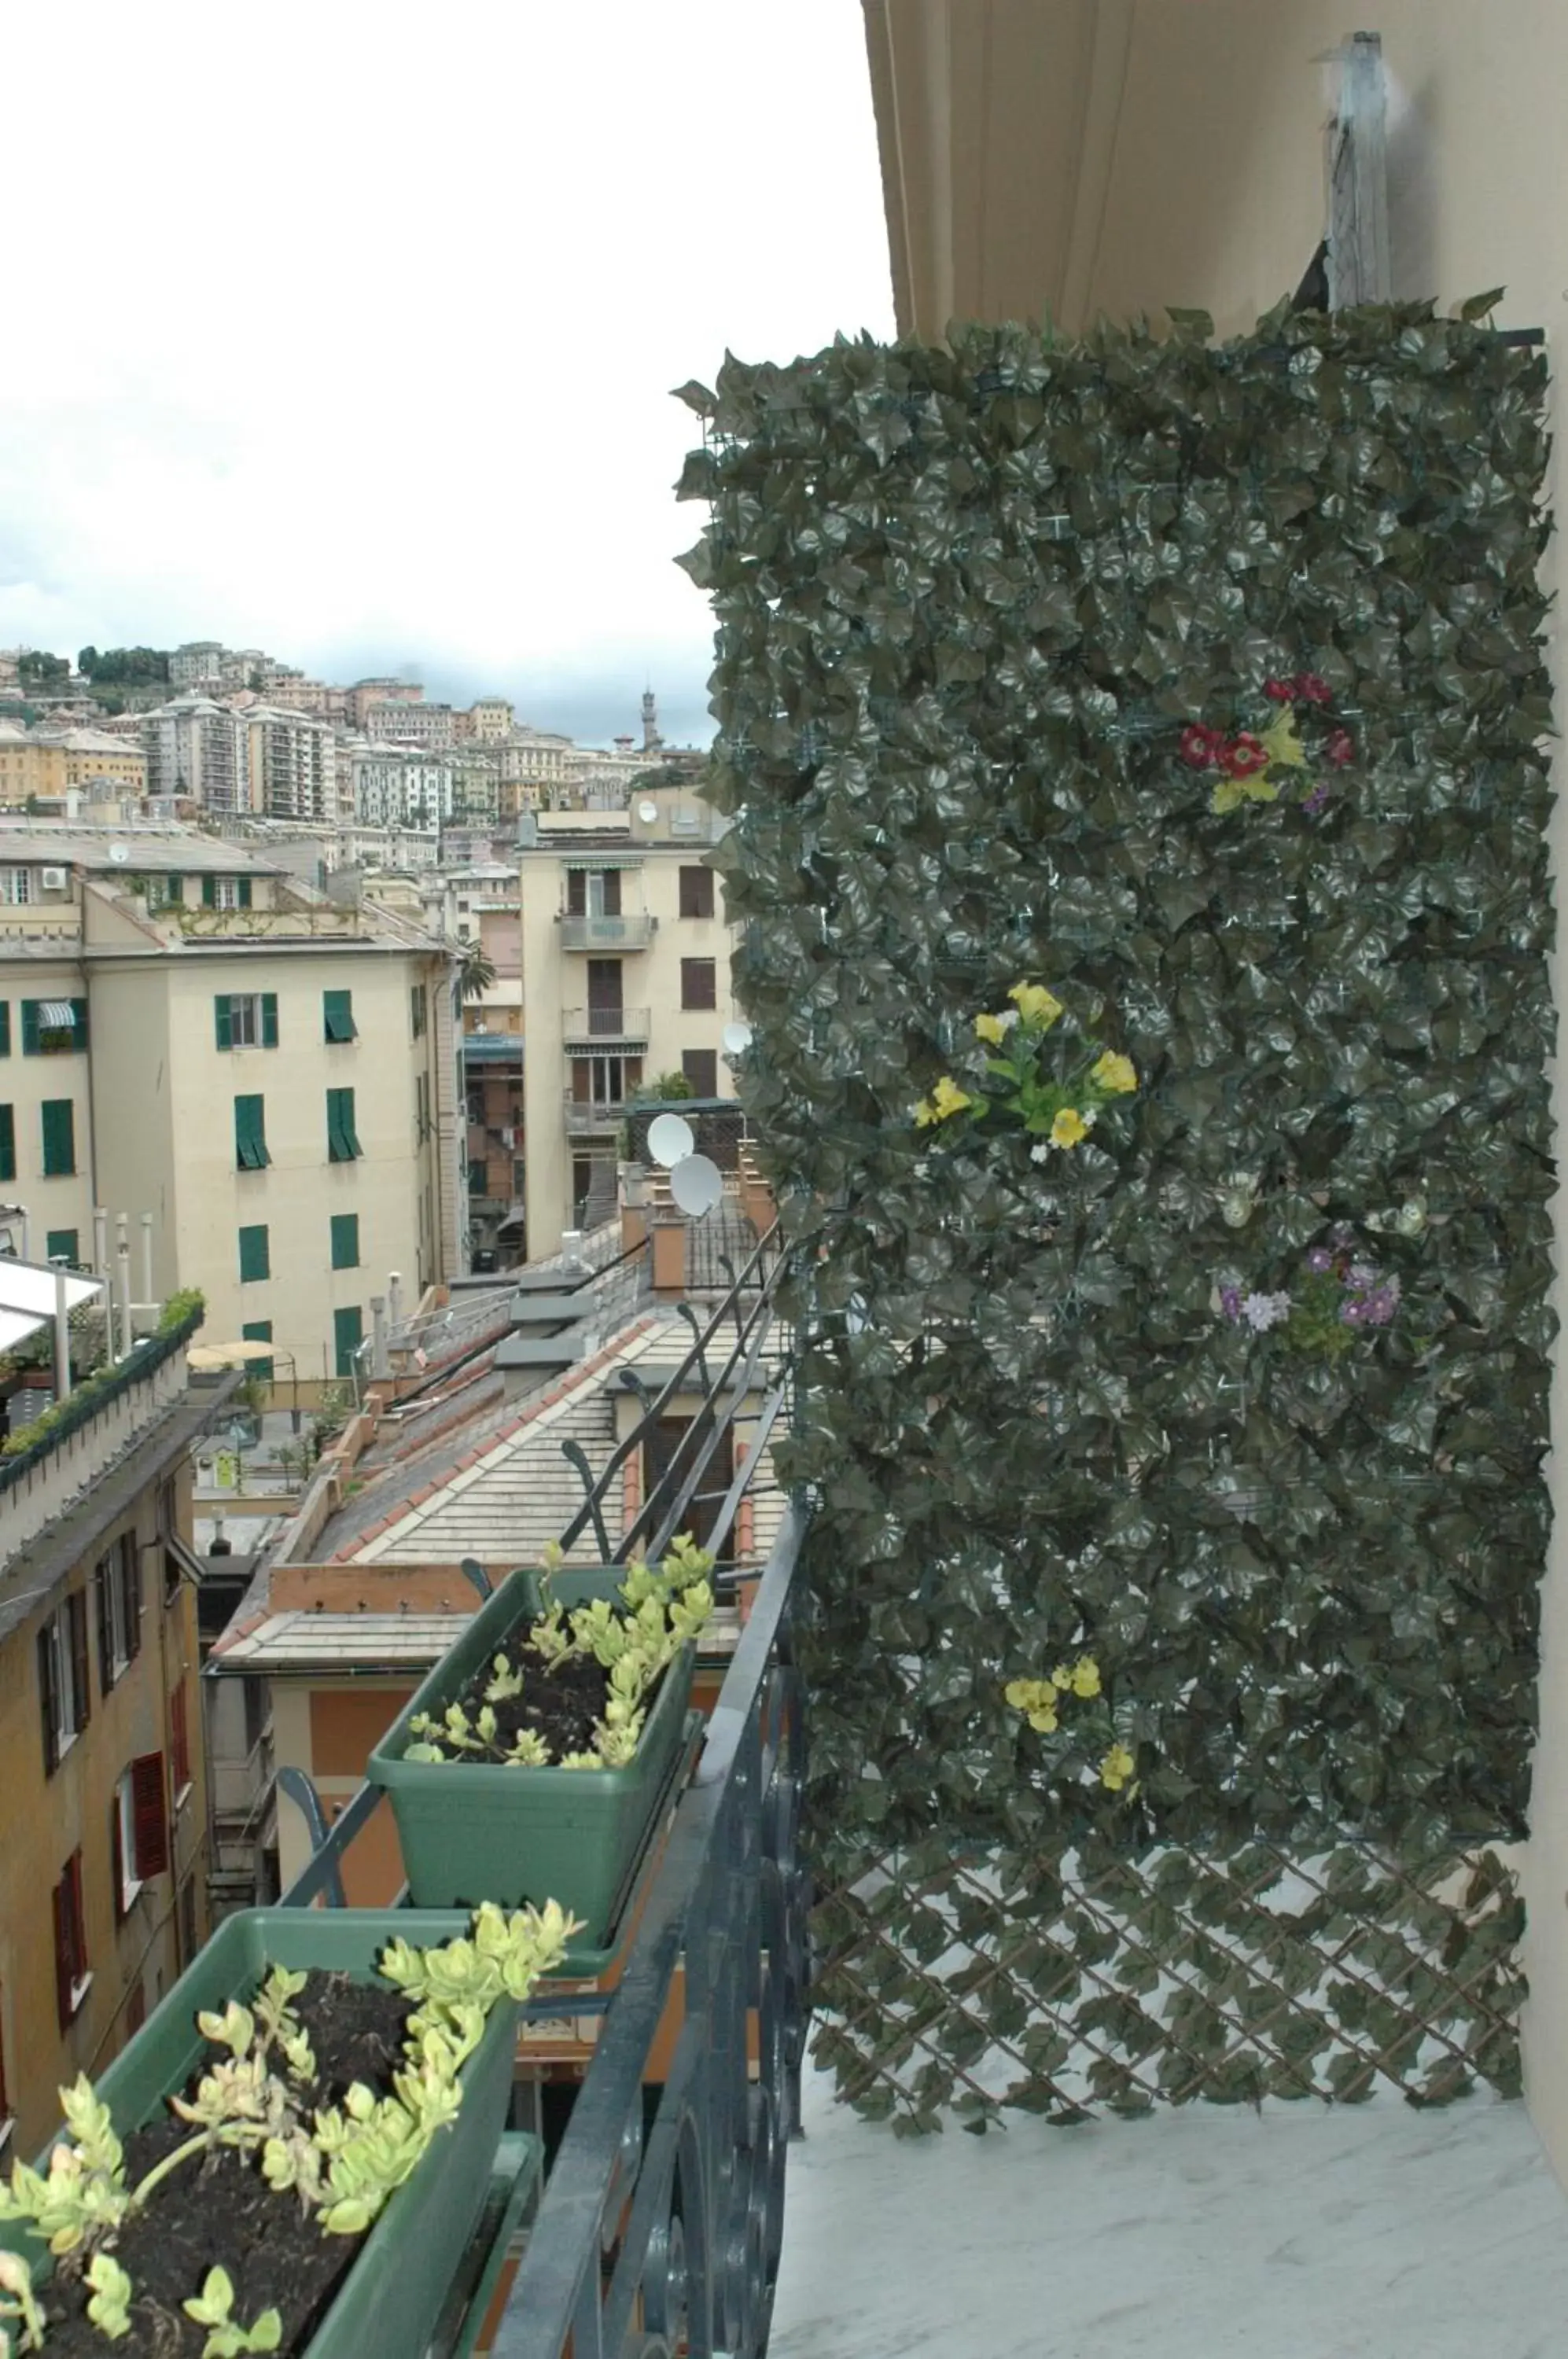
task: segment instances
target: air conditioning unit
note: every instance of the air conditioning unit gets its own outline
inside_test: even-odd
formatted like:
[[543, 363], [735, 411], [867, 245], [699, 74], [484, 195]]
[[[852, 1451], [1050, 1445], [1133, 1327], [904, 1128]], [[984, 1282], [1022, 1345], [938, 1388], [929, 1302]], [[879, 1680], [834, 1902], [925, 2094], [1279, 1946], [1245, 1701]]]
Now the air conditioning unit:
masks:
[[45, 891], [64, 891], [68, 885], [68, 870], [62, 866], [45, 866], [39, 871], [41, 889]]

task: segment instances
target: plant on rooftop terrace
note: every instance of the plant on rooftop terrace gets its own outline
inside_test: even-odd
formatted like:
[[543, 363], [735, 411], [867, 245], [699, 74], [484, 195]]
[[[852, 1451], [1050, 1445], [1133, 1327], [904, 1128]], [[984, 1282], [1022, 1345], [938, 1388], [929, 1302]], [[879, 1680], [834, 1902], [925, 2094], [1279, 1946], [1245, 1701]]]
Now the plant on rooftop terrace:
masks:
[[[197, 2012], [197, 2027], [212, 2055], [167, 2095], [170, 2123], [125, 2124], [83, 2075], [60, 2093], [66, 2125], [41, 2170], [18, 2162], [0, 2194], [0, 2221], [22, 2227], [25, 2245], [0, 2254], [0, 2351], [18, 2353], [93, 2347], [82, 2324], [111, 2343], [134, 2336], [134, 2350], [212, 2359], [285, 2348], [285, 2320], [278, 2306], [256, 2306], [247, 2326], [236, 2314], [235, 2278], [255, 2285], [258, 2253], [282, 2243], [296, 2257], [282, 2263], [286, 2308], [289, 2267], [311, 2281], [295, 2289], [286, 2348], [298, 2351], [314, 2311], [354, 2263], [353, 2252], [317, 2261], [299, 2230], [346, 2242], [364, 2235], [464, 2108], [467, 2067], [484, 2042], [500, 2069], [497, 2094], [510, 2082], [511, 2031], [498, 2047], [486, 2029], [493, 2009], [526, 1999], [539, 1979], [559, 1966], [579, 1923], [553, 1903], [511, 1915], [482, 1906], [466, 1935], [422, 1949], [399, 1937], [386, 1944], [370, 1982], [273, 1964], [250, 1999]], [[202, 2250], [206, 2226], [189, 2242], [188, 2223], [213, 2212], [237, 2212], [232, 2250], [236, 2270], [210, 2266], [188, 2293], [179, 2292], [180, 2256]], [[288, 2207], [275, 2216], [252, 2201], [259, 2181]], [[205, 2339], [194, 2341], [171, 2314], [174, 2300]]]

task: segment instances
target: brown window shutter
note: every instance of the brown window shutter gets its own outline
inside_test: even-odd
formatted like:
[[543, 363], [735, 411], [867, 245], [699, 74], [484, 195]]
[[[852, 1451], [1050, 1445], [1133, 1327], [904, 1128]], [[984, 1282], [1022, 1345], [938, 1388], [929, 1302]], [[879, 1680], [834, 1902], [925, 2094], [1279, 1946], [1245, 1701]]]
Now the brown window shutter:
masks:
[[586, 914], [587, 887], [586, 872], [582, 869], [570, 869], [567, 873], [567, 915], [583, 916]]
[[140, 1549], [136, 1534], [133, 1531], [122, 1537], [119, 1546], [126, 1636], [127, 1660], [135, 1660], [139, 1653], [141, 1638], [142, 1598], [142, 1575]]
[[71, 1954], [69, 1868], [66, 1875], [52, 1890], [58, 2019], [61, 2030], [68, 2027], [71, 2020], [72, 1958]]
[[175, 1792], [179, 1793], [191, 1783], [191, 1777], [186, 1688], [182, 1679], [171, 1690], [169, 1700], [169, 1718], [171, 1772]]
[[113, 1901], [116, 1921], [125, 1916], [125, 1893], [126, 1878], [122, 1833], [122, 1814], [119, 1791], [117, 1787], [111, 1802], [111, 1875]]
[[613, 869], [603, 872], [602, 880], [603, 911], [606, 917], [615, 917], [622, 914], [622, 875], [619, 870]]
[[681, 1057], [682, 1073], [697, 1099], [712, 1099], [717, 1095], [717, 1052], [710, 1049], [684, 1050]]
[[71, 1593], [66, 1604], [74, 1706], [74, 1724], [79, 1731], [87, 1727], [91, 1712], [91, 1690], [85, 1591], [80, 1590]]
[[37, 1644], [38, 1671], [46, 1777], [53, 1774], [59, 1760], [56, 1739], [57, 1718], [53, 1649], [51, 1642], [52, 1624], [47, 1623], [38, 1634]]
[[168, 1871], [169, 1860], [164, 1755], [159, 1752], [136, 1757], [131, 1764], [133, 1814], [136, 1850], [135, 1875], [141, 1881]]
[[68, 1886], [70, 1897], [72, 1969], [74, 1978], [79, 1981], [86, 1975], [88, 1965], [82, 1890], [82, 1854], [79, 1849], [72, 1854], [68, 1868]]
[[107, 1696], [114, 1683], [115, 1673], [113, 1648], [110, 1583], [114, 1571], [112, 1557], [99, 1560], [94, 1575], [100, 1660], [100, 1688], [103, 1694]]

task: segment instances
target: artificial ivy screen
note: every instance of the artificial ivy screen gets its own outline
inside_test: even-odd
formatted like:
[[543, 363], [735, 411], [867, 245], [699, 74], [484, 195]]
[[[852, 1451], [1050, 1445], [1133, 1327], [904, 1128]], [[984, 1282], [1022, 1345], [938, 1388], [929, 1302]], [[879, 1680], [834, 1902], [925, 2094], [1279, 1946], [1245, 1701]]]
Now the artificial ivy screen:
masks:
[[[1171, 2070], [1171, 2004], [1145, 1995], [1192, 1951], [1194, 1893], [1259, 1843], [1282, 1864], [1370, 1844], [1388, 1870], [1370, 1918], [1373, 2049], [1413, 2071], [1425, 2015], [1459, 2022], [1429, 2095], [1480, 2072], [1508, 2086], [1517, 1909], [1432, 1911], [1453, 1863], [1523, 1832], [1532, 1743], [1549, 1348], [1548, 683], [1541, 658], [1544, 364], [1476, 323], [1412, 309], [1272, 316], [1224, 348], [1195, 314], [1059, 344], [1014, 328], [959, 331], [950, 351], [845, 342], [787, 368], [726, 364], [714, 392], [686, 388], [708, 431], [681, 486], [712, 511], [691, 566], [718, 616], [716, 791], [735, 821], [716, 856], [746, 936], [735, 975], [756, 1036], [741, 1084], [799, 1245], [810, 1340], [789, 1475], [814, 1486], [811, 1808], [824, 1900], [826, 2049], [862, 2101], [931, 2119], [985, 2039], [1040, 2006], [1120, 2027], [1089, 2082], [1114, 2102], [1183, 2093], [1236, 2063], [1235, 2031], [1211, 2022]], [[1138, 1089], [1060, 1145], [941, 1097], [980, 1098], [1010, 990], [1039, 984], [1138, 1075]], [[1138, 1776], [1111, 1791], [1007, 1702], [1004, 1690], [1089, 1649]], [[1140, 1861], [1163, 1883], [1135, 1966], [1071, 1932], [1085, 1878], [1121, 1878], [1125, 1927]], [[1011, 2097], [1064, 2110], [1056, 2031], [1027, 2054]], [[1329, 2084], [1359, 2094], [1341, 2013], [1303, 2054], [1339, 2049]], [[1018, 1977], [1019, 1913], [1052, 1953]], [[1211, 2093], [1279, 2086], [1271, 2063]]]

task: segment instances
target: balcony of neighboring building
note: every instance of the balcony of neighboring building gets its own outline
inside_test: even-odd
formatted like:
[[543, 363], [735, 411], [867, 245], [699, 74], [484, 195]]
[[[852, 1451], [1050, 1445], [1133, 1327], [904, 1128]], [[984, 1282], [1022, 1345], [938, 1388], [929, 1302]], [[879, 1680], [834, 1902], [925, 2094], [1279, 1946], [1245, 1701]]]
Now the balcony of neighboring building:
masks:
[[568, 951], [636, 952], [648, 948], [658, 921], [641, 906], [641, 864], [624, 865], [616, 862], [586, 860], [567, 867], [563, 877], [561, 906], [557, 917], [561, 948]]
[[562, 1038], [567, 1046], [614, 1042], [646, 1047], [649, 1038], [650, 1012], [648, 1008], [629, 1008], [615, 1005], [579, 1007], [569, 1010], [562, 1016]]
[[563, 1099], [565, 1127], [569, 1136], [606, 1136], [615, 1131], [625, 1118], [632, 1092], [608, 1098], [577, 1097], [568, 1091]]
[[649, 948], [658, 920], [643, 909], [620, 915], [561, 912], [557, 917], [562, 951], [594, 952], [608, 951], [637, 953]]

